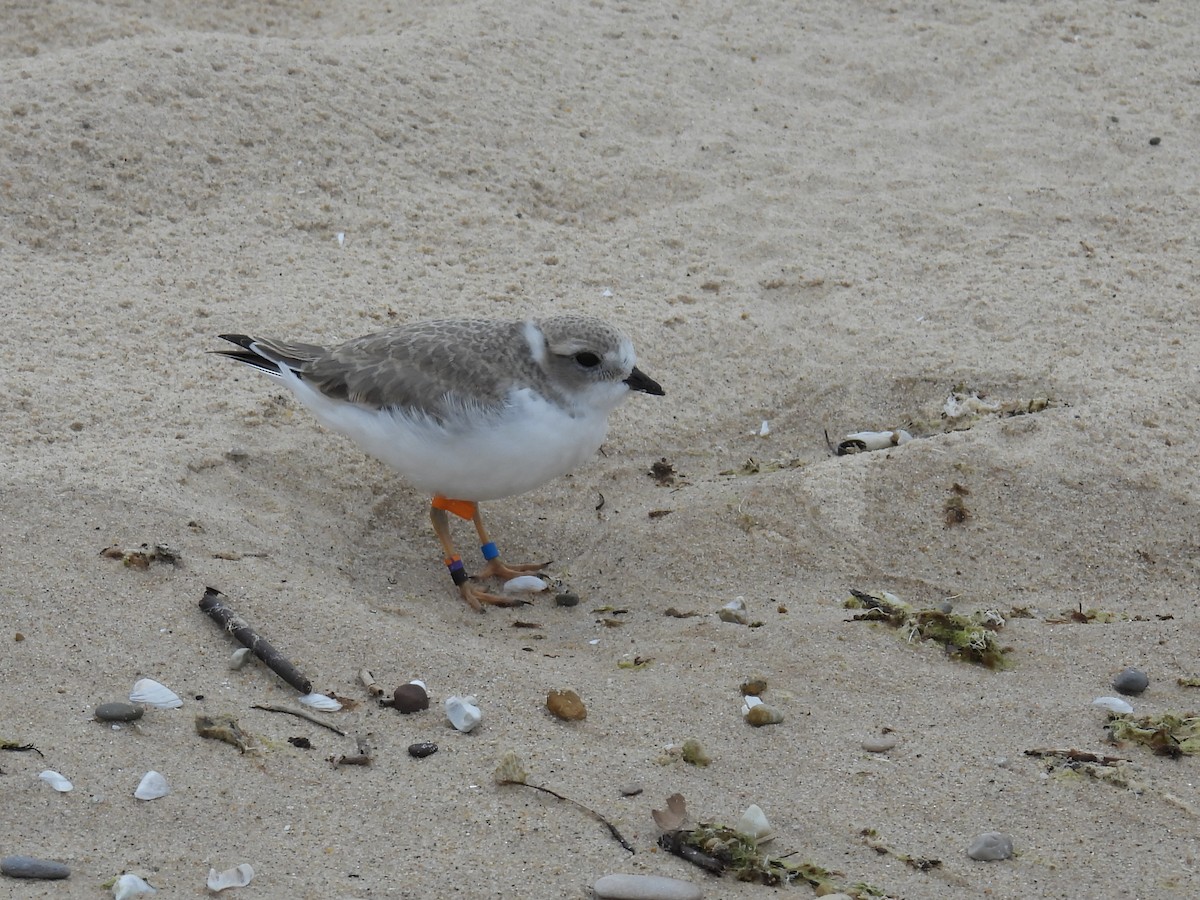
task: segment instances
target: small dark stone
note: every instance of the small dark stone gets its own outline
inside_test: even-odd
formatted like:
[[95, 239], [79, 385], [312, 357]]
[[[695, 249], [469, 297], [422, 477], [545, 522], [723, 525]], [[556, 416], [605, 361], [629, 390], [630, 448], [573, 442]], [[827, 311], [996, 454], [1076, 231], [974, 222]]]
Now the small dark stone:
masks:
[[1156, 136], [1149, 139], [1149, 144], [1152, 146], [1158, 146], [1161, 142], [1161, 137]]
[[419, 742], [411, 745], [407, 748], [410, 756], [420, 759], [427, 757], [437, 752], [438, 748], [437, 744], [432, 742]]
[[395, 689], [392, 702], [385, 701], [383, 705], [391, 706], [401, 713], [408, 714], [428, 709], [429, 705], [429, 698], [425, 689], [418, 684], [408, 683]]
[[65, 864], [24, 855], [12, 855], [0, 859], [0, 873], [10, 877], [49, 880], [65, 879], [70, 876], [70, 868]]
[[112, 702], [99, 705], [95, 708], [94, 716], [98, 721], [111, 722], [128, 722], [135, 721], [141, 718], [144, 712], [143, 708], [139, 705], [126, 702]]
[[1120, 693], [1128, 695], [1139, 695], [1148, 687], [1149, 681], [1148, 676], [1138, 668], [1128, 667], [1116, 675], [1112, 682], [1113, 688]]
[[556, 595], [555, 600], [556, 606], [563, 607], [573, 607], [578, 605], [580, 597], [572, 591], [566, 591]]

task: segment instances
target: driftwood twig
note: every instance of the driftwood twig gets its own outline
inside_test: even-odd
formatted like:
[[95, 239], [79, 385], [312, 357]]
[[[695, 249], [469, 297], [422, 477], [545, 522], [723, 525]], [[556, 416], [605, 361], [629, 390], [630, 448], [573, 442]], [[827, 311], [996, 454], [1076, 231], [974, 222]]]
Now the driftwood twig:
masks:
[[200, 609], [208, 615], [244, 646], [248, 648], [266, 665], [286, 682], [304, 695], [312, 692], [311, 682], [303, 676], [295, 666], [256, 631], [225, 602], [226, 596], [216, 588], [208, 587], [199, 603]]
[[347, 732], [333, 725], [319, 719], [305, 712], [282, 706], [262, 704], [252, 704], [252, 708], [267, 711], [292, 715], [332, 731], [343, 737], [348, 736]]

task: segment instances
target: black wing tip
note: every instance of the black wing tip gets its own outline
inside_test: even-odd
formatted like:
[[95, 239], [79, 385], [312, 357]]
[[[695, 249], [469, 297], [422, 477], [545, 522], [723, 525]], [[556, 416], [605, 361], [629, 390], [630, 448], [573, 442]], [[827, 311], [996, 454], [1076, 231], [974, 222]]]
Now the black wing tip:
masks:
[[[218, 334], [219, 338], [235, 344], [246, 350], [251, 350], [251, 345], [255, 340], [247, 334]], [[224, 353], [225, 351], [217, 351]]]
[[238, 346], [243, 350], [221, 350], [209, 351], [215, 355], [221, 355], [273, 375], [279, 376], [281, 370], [276, 363], [266, 358], [254, 350], [252, 346], [256, 341], [252, 337], [241, 334], [221, 334], [217, 336]]

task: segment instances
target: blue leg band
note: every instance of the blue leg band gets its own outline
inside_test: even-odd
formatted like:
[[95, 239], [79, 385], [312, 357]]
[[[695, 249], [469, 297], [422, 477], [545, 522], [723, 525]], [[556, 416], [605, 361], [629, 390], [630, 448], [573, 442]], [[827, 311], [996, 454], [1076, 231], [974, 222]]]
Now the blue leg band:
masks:
[[489, 542], [480, 546], [481, 551], [485, 560], [490, 562], [492, 560], [498, 558], [499, 552], [494, 542]]

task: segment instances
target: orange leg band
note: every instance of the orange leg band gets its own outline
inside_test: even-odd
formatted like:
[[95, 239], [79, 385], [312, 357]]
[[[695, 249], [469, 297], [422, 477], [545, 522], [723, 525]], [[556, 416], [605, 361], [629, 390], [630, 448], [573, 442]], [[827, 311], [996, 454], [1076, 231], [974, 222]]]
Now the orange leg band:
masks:
[[435, 493], [430, 504], [435, 508], [446, 511], [466, 520], [473, 520], [477, 513], [477, 506], [475, 502], [449, 498]]

